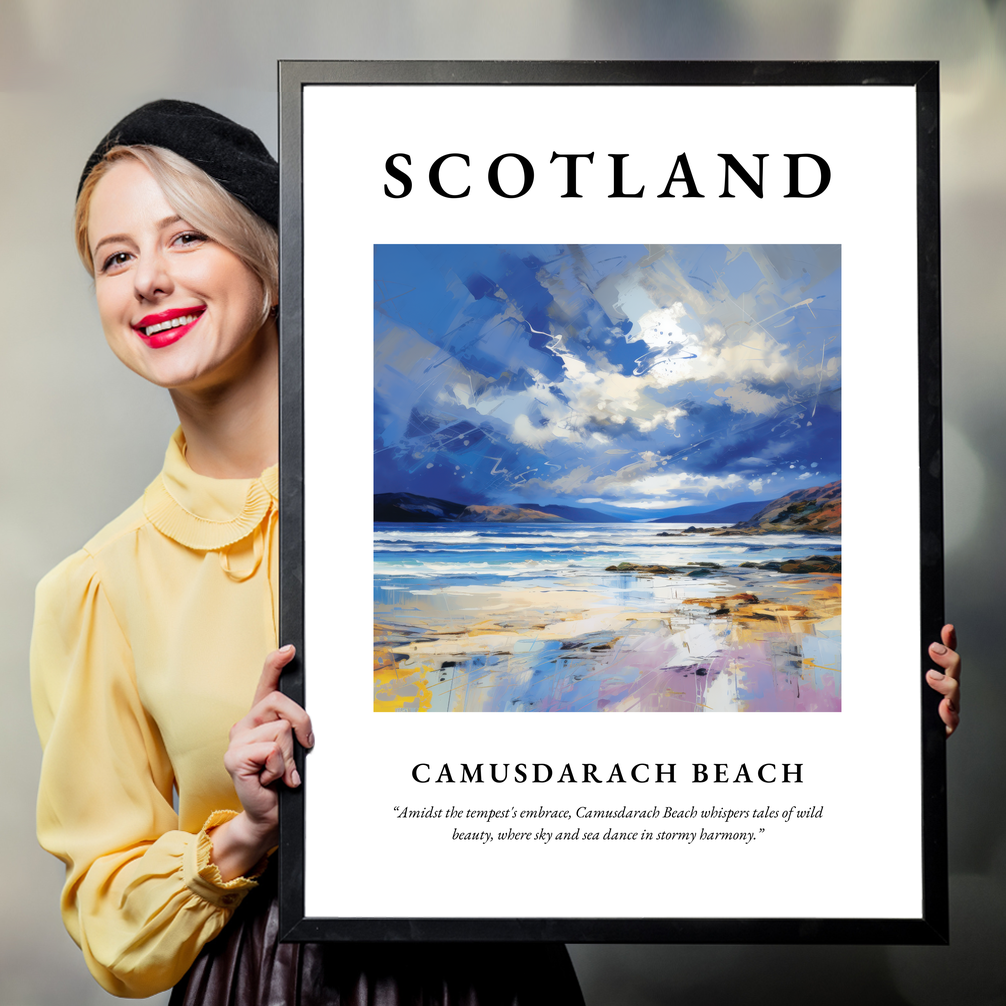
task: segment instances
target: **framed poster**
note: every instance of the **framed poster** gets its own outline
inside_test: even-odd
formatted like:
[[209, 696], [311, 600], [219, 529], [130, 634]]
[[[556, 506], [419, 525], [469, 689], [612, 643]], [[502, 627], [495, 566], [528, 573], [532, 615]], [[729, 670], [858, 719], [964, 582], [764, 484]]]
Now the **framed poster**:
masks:
[[936, 64], [320, 63], [281, 63], [282, 639], [299, 647], [284, 687], [312, 713], [318, 745], [300, 764], [305, 787], [282, 797], [281, 909], [287, 939], [837, 942], [942, 942], [947, 936], [943, 727], [923, 675], [942, 621], [939, 347], [938, 76]]

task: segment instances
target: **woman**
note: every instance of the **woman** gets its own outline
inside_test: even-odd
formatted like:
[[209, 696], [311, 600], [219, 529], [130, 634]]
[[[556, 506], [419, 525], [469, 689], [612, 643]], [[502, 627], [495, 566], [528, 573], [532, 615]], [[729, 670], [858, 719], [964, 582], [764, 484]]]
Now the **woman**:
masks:
[[105, 337], [118, 358], [137, 374], [169, 391], [180, 419], [161, 472], [140, 500], [48, 575], [38, 589], [32, 648], [33, 703], [44, 752], [37, 821], [41, 844], [66, 864], [63, 918], [98, 983], [118, 996], [147, 996], [175, 985], [171, 1003], [415, 1003], [583, 1003], [568, 956], [561, 945], [279, 945], [270, 853], [277, 843], [277, 785], [298, 786], [292, 738], [310, 748], [313, 738], [308, 714], [277, 690], [279, 675], [294, 654], [291, 646], [276, 650], [278, 388], [277, 271], [278, 171], [255, 134], [197, 104], [162, 100], [140, 108], [113, 127], [87, 163], [77, 195], [77, 249], [92, 276]]

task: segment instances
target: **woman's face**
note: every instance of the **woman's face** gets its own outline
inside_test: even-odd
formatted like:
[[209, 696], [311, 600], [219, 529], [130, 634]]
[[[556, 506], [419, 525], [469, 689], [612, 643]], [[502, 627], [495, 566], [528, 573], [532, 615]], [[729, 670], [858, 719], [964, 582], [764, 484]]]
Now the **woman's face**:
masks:
[[95, 186], [89, 210], [88, 239], [94, 263], [97, 303], [107, 341], [120, 360], [133, 371], [161, 387], [198, 392], [238, 380], [256, 357], [256, 337], [261, 331], [262, 289], [259, 279], [236, 254], [192, 228], [173, 211], [155, 179], [144, 165], [129, 157], [113, 164]]

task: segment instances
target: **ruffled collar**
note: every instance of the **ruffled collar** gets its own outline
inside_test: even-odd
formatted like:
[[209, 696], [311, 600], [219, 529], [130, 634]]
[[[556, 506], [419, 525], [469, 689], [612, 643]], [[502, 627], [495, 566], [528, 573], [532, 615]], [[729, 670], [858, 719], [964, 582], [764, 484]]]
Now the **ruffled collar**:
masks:
[[226, 548], [251, 534], [260, 524], [271, 508], [275, 509], [278, 502], [278, 465], [267, 468], [258, 479], [216, 479], [195, 473], [186, 462], [184, 437], [179, 426], [169, 442], [162, 471], [146, 490], [143, 499], [145, 517], [161, 532], [186, 547], [201, 551], [213, 551]]

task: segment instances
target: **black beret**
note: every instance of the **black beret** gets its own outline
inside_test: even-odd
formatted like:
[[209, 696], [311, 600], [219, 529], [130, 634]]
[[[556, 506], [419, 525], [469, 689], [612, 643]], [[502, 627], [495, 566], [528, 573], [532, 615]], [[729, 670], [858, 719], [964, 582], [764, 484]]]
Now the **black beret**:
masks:
[[90, 156], [82, 174], [77, 193], [78, 197], [88, 174], [113, 146], [147, 145], [167, 148], [198, 166], [247, 207], [274, 227], [279, 227], [279, 166], [255, 133], [228, 118], [198, 104], [174, 99], [161, 99], [144, 105], [129, 114], [113, 127]]

